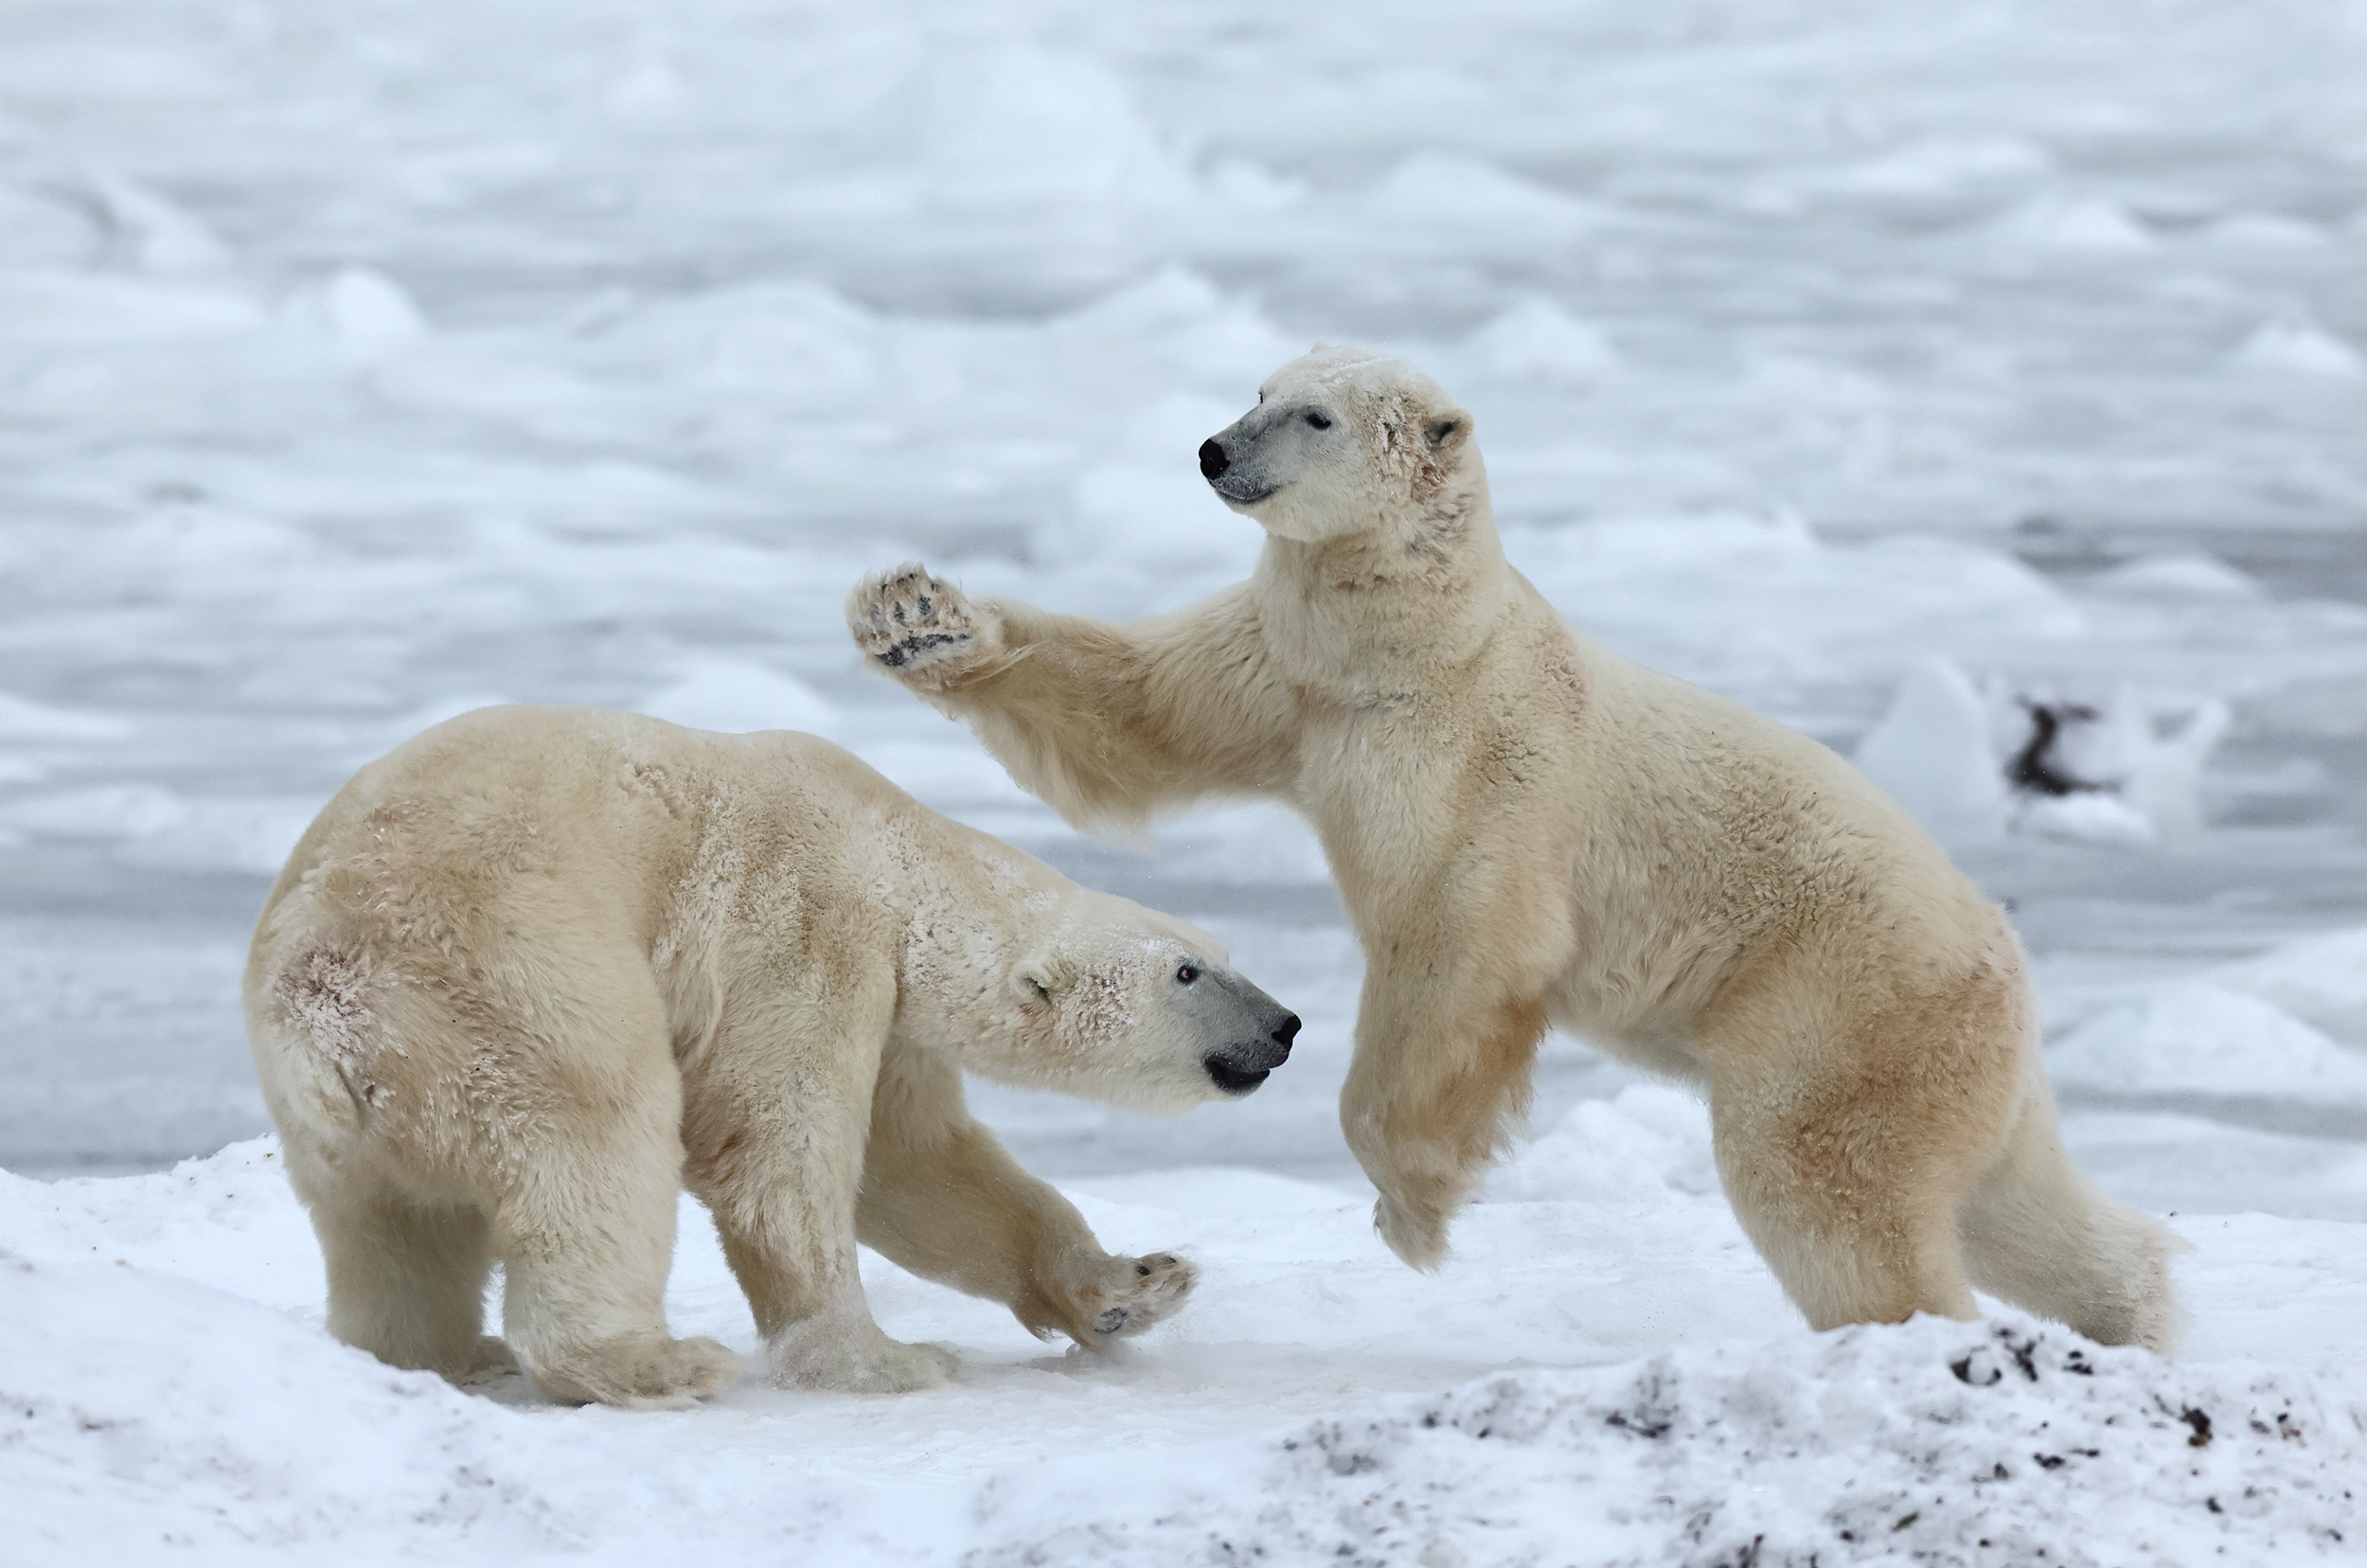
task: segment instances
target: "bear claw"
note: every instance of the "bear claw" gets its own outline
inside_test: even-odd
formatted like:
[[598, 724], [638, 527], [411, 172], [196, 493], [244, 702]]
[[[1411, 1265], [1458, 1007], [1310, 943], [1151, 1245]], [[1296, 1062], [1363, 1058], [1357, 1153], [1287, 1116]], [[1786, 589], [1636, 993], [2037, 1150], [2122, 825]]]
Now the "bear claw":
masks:
[[1091, 1311], [1088, 1320], [1098, 1338], [1130, 1337], [1145, 1331], [1173, 1312], [1189, 1296], [1198, 1276], [1193, 1264], [1170, 1253], [1113, 1259], [1118, 1276], [1096, 1292], [1104, 1304], [1098, 1311]]

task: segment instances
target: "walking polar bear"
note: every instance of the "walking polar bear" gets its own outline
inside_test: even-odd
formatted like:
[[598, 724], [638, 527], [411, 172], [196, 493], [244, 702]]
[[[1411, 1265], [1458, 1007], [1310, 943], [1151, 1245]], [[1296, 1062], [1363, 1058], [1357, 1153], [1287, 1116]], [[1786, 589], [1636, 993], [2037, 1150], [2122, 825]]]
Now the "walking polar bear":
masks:
[[1080, 826], [1131, 827], [1203, 797], [1267, 795], [1290, 803], [1316, 827], [1368, 961], [1342, 1126], [1378, 1191], [1377, 1228], [1410, 1265], [1437, 1265], [1450, 1221], [1525, 1106], [1534, 1051], [1549, 1022], [1645, 1068], [1706, 1089], [1722, 1182], [1738, 1219], [1792, 1299], [1815, 1327], [1975, 1311], [1975, 1286], [2108, 1342], [2166, 1346], [2180, 1321], [2165, 1268], [2175, 1238], [2091, 1187], [2060, 1150], [2021, 953], [2004, 919], [1895, 803], [1825, 747], [1721, 698], [1629, 662], [1572, 631], [1502, 554], [1470, 417], [1410, 364], [1362, 348], [1321, 347], [1267, 380], [1255, 407], [1200, 449], [1201, 469], [1220, 498], [1268, 532], [1252, 578], [1201, 602], [1124, 627], [965, 595], [914, 565], [865, 581], [847, 607], [857, 645], [918, 696], [970, 723], [1019, 781]]
[[[961, 1070], [1162, 1112], [1251, 1093], [1288, 1055], [1299, 1020], [1237, 975], [1207, 935], [1127, 900], [1079, 888], [1032, 858], [929, 811], [845, 752], [808, 735], [711, 735], [625, 713], [514, 707], [479, 710], [433, 728], [358, 774], [311, 824], [268, 898], [244, 977], [247, 1022], [265, 1096], [327, 1259], [329, 1331], [392, 1363], [462, 1378], [518, 1363], [553, 1398], [643, 1407], [685, 1403], [728, 1382], [739, 1362], [713, 1340], [671, 1338], [662, 1311], [679, 1193], [685, 1182], [710, 1209], [781, 1382], [822, 1388], [896, 1392], [941, 1383], [956, 1366], [950, 1350], [890, 1341], [871, 1320], [856, 1272], [858, 1238], [913, 1272], [1009, 1305], [1024, 1326], [1093, 1345], [1147, 1328], [1184, 1300], [1195, 1274], [1174, 1256], [1111, 1256], [1058, 1191], [1027, 1174], [965, 1109]], [[493, 1260], [504, 1264], [507, 1343], [481, 1338], [483, 1294]]]

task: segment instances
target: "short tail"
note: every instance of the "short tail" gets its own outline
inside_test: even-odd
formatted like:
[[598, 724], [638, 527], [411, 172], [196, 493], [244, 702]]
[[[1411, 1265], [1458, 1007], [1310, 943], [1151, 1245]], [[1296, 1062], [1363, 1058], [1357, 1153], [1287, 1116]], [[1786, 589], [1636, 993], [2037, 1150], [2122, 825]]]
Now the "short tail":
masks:
[[358, 946], [314, 937], [300, 931], [292, 941], [267, 941], [259, 935], [248, 967], [244, 995], [249, 1038], [265, 1097], [284, 1137], [293, 1133], [292, 1119], [319, 1136], [339, 1139], [351, 1135], [385, 1093], [371, 1069], [383, 1051], [383, 1029], [367, 956]]

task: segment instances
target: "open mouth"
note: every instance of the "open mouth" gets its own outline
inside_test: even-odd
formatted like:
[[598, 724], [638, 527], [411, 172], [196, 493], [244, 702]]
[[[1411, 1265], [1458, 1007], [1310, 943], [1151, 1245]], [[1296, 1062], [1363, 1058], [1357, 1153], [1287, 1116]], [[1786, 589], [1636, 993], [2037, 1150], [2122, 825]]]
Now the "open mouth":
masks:
[[1242, 1070], [1213, 1058], [1203, 1063], [1211, 1078], [1222, 1093], [1235, 1096], [1245, 1096], [1261, 1086], [1271, 1075], [1271, 1069]]

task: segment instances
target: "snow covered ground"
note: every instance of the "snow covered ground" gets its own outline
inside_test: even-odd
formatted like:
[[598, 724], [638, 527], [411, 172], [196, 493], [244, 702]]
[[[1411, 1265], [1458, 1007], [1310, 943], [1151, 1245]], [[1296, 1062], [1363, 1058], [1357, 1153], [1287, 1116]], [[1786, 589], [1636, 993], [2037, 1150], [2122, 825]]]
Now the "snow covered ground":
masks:
[[[388, 1368], [326, 1339], [311, 1237], [263, 1140], [157, 1175], [47, 1184], [0, 1176], [0, 1221], [18, 1255], [0, 1259], [1, 1473], [14, 1563], [616, 1560], [838, 1563], [1687, 1563], [2358, 1561], [2367, 1545], [2367, 1381], [2357, 1374], [2357, 1327], [2367, 1310], [2367, 1226], [2248, 1215], [2176, 1221], [2197, 1249], [2182, 1274], [2198, 1321], [2187, 1358], [2171, 1364], [2013, 1318], [1811, 1335], [1798, 1327], [1717, 1198], [1699, 1190], [1707, 1125], [1680, 1096], [1633, 1089], [1512, 1172], [1535, 1197], [1482, 1204], [1461, 1221], [1457, 1261], [1434, 1279], [1406, 1272], [1371, 1235], [1366, 1203], [1330, 1187], [1238, 1168], [1154, 1171], [1070, 1185], [1111, 1245], [1187, 1248], [1205, 1271], [1195, 1304], [1115, 1359], [1050, 1352], [1002, 1312], [867, 1260], [871, 1299], [890, 1333], [959, 1345], [968, 1365], [956, 1386], [897, 1399], [794, 1394], [749, 1384], [683, 1415], [561, 1410], [535, 1403], [514, 1379], [477, 1394]], [[755, 1330], [700, 1210], [686, 1203], [669, 1311], [675, 1327], [753, 1351]]]
[[[2367, 1558], [2367, 12], [2354, 0], [1633, 1], [1356, 8], [600, 0], [0, 0], [0, 1487], [32, 1559], [205, 1558], [665, 1556], [692, 1516], [726, 1550], [806, 1561], [2172, 1561]], [[859, 572], [919, 553], [979, 589], [1117, 616], [1174, 604], [1241, 573], [1256, 539], [1204, 493], [1189, 454], [1313, 338], [1373, 340], [1414, 356], [1474, 409], [1513, 558], [1581, 628], [1860, 754], [2014, 911], [2037, 963], [2073, 1151], [2097, 1178], [2190, 1237], [2191, 1353], [2175, 1367], [2076, 1348], [2053, 1328], [1919, 1326], [1816, 1341], [1798, 1329], [1716, 1198], [1697, 1106], [1551, 1041], [1532, 1146], [1463, 1224], [1446, 1274], [1417, 1278], [1380, 1253], [1331, 1119], [1361, 964], [1306, 831], [1262, 807], [1178, 822], [1155, 857], [1076, 839], [954, 729], [856, 668], [837, 606]], [[234, 999], [247, 924], [287, 845], [351, 768], [435, 718], [492, 699], [624, 704], [718, 728], [801, 726], [839, 739], [939, 808], [1221, 933], [1243, 969], [1308, 1018], [1298, 1059], [1252, 1101], [1162, 1123], [1000, 1090], [977, 1099], [1027, 1162], [1064, 1180], [1112, 1243], [1190, 1246], [1206, 1273], [1194, 1308], [1119, 1363], [1048, 1355], [994, 1312], [881, 1268], [873, 1290], [891, 1330], [960, 1344], [974, 1373], [949, 1393], [863, 1402], [742, 1389], [706, 1412], [635, 1418], [464, 1395], [357, 1360], [318, 1334], [317, 1256], [269, 1155]], [[748, 1345], [746, 1311], [688, 1212], [676, 1325]], [[2038, 704], [2059, 718], [2058, 770], [2120, 788], [2044, 798], [1998, 787]]]

